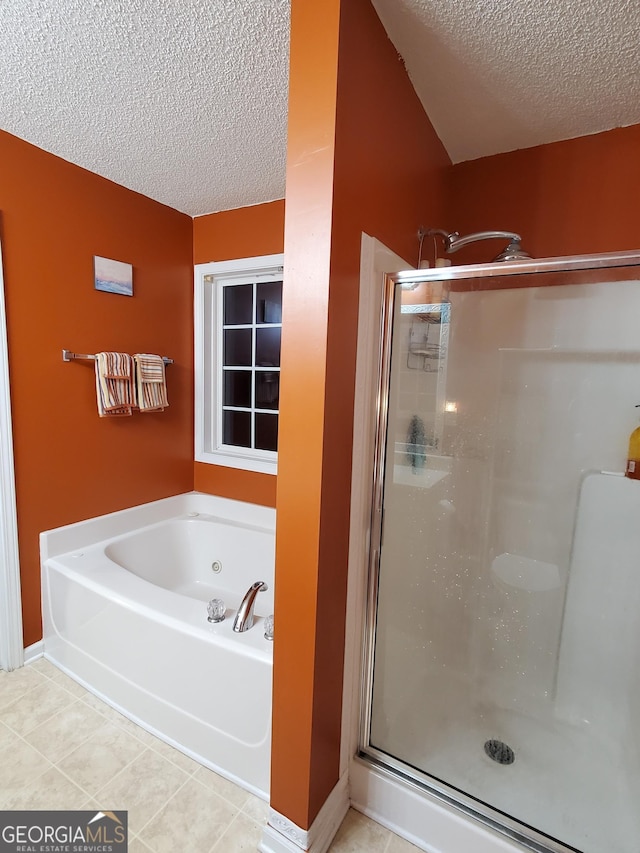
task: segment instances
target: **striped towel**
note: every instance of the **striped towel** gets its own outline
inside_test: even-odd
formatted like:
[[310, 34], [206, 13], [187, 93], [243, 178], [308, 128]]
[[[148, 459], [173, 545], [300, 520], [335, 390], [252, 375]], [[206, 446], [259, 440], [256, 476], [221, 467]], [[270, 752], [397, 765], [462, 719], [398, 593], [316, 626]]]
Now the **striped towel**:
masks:
[[132, 415], [132, 408], [135, 404], [135, 390], [133, 374], [133, 364], [131, 356], [125, 353], [111, 352], [100, 352], [96, 354], [95, 363], [96, 386], [99, 417], [128, 416]]
[[133, 355], [135, 365], [137, 400], [141, 412], [148, 412], [163, 411], [168, 405], [164, 359], [158, 355], [143, 353]]

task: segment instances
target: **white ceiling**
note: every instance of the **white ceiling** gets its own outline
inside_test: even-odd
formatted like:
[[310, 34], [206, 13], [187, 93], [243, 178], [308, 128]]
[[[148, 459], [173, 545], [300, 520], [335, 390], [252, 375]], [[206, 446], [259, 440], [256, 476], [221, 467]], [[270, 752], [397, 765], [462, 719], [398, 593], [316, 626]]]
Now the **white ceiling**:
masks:
[[[289, 0], [0, 0], [0, 127], [66, 159], [193, 216], [284, 197]], [[640, 0], [372, 0], [406, 66], [421, 101], [454, 162], [640, 122]]]
[[0, 128], [70, 161], [186, 213], [195, 215], [284, 197], [289, 27], [289, 0], [0, 0]]
[[453, 162], [585, 135], [640, 122], [640, 0], [373, 0], [374, 6], [404, 61], [417, 93]]

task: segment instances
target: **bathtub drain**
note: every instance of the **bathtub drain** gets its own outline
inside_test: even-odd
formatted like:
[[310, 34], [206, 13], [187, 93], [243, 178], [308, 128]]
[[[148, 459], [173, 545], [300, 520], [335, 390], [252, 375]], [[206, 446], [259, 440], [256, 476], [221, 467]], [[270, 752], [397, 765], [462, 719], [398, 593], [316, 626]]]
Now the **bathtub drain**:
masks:
[[490, 758], [500, 764], [507, 765], [512, 764], [515, 760], [515, 753], [507, 744], [499, 740], [491, 739], [484, 743], [484, 751]]

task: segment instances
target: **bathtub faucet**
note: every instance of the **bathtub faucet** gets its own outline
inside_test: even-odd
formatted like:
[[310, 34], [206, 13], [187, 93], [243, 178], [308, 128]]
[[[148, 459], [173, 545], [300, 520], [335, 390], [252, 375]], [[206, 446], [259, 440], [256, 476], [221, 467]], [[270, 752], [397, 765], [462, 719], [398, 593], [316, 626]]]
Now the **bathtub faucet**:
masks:
[[267, 583], [260, 581], [253, 583], [245, 595], [239, 608], [233, 626], [233, 631], [238, 632], [243, 632], [247, 631], [253, 626], [254, 620], [254, 610], [256, 595], [261, 591], [266, 591], [268, 588]]

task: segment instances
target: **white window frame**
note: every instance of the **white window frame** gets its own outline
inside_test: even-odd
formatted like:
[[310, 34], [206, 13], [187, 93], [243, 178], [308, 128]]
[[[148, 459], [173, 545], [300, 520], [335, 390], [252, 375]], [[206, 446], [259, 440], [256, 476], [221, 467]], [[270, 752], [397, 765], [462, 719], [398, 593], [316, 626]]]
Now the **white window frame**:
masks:
[[277, 452], [223, 445], [221, 429], [222, 367], [222, 286], [232, 280], [236, 284], [254, 281], [266, 282], [283, 280], [284, 254], [276, 254], [195, 265], [194, 319], [195, 405], [195, 461], [275, 475], [277, 472]]

